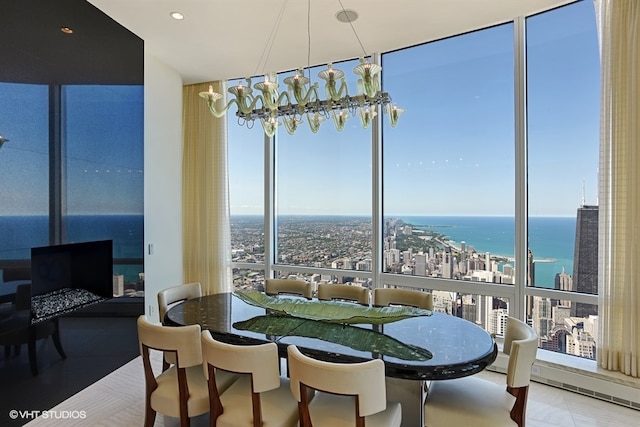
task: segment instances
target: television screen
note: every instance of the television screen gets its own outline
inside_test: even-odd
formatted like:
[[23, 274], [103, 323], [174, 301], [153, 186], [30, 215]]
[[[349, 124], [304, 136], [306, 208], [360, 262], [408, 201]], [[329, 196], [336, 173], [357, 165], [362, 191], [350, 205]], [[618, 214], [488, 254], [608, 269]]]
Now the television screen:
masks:
[[106, 298], [111, 298], [113, 294], [113, 244], [112, 240], [106, 240], [31, 248], [31, 265], [32, 295], [40, 295], [64, 288], [83, 289]]

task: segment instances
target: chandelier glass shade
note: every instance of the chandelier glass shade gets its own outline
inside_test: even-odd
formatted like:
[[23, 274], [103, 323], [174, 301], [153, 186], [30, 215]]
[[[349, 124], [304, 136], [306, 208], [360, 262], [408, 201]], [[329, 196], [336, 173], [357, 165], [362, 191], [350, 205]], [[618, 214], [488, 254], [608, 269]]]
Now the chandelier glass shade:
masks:
[[317, 133], [322, 122], [331, 118], [337, 130], [341, 131], [350, 117], [358, 116], [362, 127], [367, 129], [380, 110], [389, 116], [391, 126], [395, 127], [404, 110], [393, 105], [389, 94], [381, 91], [380, 78], [381, 66], [360, 57], [360, 64], [352, 70], [357, 76], [357, 95], [349, 95], [344, 72], [333, 68], [331, 63], [317, 75], [324, 81], [325, 98], [320, 98], [318, 82], [311, 83], [309, 78], [305, 77], [303, 68], [298, 69], [294, 75], [283, 79], [286, 90], [280, 91], [276, 73], [265, 75], [264, 81], [252, 85], [252, 78], [245, 78], [246, 86], [241, 83], [228, 89], [233, 96], [224, 106], [222, 95], [213, 91], [211, 85], [208, 92], [201, 92], [200, 96], [205, 99], [212, 115], [219, 118], [225, 115], [228, 109], [234, 105], [237, 107], [236, 115], [240, 125], [253, 126], [255, 120], [259, 120], [267, 136], [273, 137], [278, 126], [283, 125], [289, 134], [294, 134], [305, 117], [312, 132]]

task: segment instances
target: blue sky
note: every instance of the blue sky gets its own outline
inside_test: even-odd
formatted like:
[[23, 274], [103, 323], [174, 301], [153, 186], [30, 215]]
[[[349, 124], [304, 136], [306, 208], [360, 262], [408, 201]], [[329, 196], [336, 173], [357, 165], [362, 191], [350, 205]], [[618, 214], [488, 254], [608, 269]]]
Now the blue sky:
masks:
[[[384, 85], [396, 104], [407, 109], [396, 128], [391, 128], [383, 117], [383, 190], [385, 215], [514, 215], [513, 25], [508, 24], [383, 55]], [[595, 204], [597, 200], [599, 105], [599, 64], [593, 4], [582, 2], [528, 19], [528, 65], [529, 211], [531, 215], [574, 216], [582, 198], [583, 183], [586, 190], [586, 203]], [[307, 130], [307, 123], [291, 138], [282, 128], [276, 137], [278, 181], [277, 211], [281, 214], [371, 214], [371, 175], [370, 134], [360, 128], [357, 119], [352, 119], [343, 132], [336, 132], [330, 122], [324, 122], [321, 132], [315, 135]], [[232, 214], [262, 214], [262, 141], [259, 126], [249, 131], [233, 124], [235, 117], [231, 114], [229, 158]], [[351, 75], [352, 63], [335, 65]], [[355, 83], [350, 81], [350, 92], [355, 93]]]
[[[513, 26], [508, 24], [383, 55], [384, 88], [406, 112], [394, 129], [383, 116], [383, 190], [385, 215], [514, 215]], [[584, 182], [587, 204], [597, 203], [599, 68], [593, 4], [585, 1], [528, 19], [529, 180], [529, 210], [531, 215], [573, 216], [581, 201]], [[67, 115], [75, 127], [68, 128], [68, 208], [70, 213], [142, 213], [143, 152], [137, 141], [142, 137], [142, 88], [104, 87], [99, 90], [104, 103], [96, 103], [96, 87], [70, 87]], [[305, 122], [292, 138], [281, 128], [277, 137], [278, 214], [318, 214], [371, 215], [371, 133], [360, 128], [357, 118], [352, 118], [343, 132], [335, 132], [332, 122], [325, 122], [318, 134], [311, 134]], [[47, 214], [48, 149], [46, 87], [0, 83], [0, 133], [11, 140], [0, 149], [0, 168], [4, 175], [0, 187], [0, 214]], [[259, 123], [251, 130], [236, 125], [234, 113], [229, 114], [230, 201], [232, 214], [261, 214], [263, 209], [263, 137]], [[348, 74], [350, 93], [356, 93], [352, 70], [357, 60], [334, 65]], [[137, 90], [141, 102], [129, 104], [120, 91]], [[325, 67], [318, 67], [311, 75], [318, 82], [317, 72]]]

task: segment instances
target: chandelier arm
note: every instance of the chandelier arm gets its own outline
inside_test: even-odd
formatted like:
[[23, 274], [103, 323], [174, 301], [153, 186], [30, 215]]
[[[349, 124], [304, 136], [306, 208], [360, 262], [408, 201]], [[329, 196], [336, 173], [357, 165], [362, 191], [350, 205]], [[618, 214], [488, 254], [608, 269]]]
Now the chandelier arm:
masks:
[[[277, 100], [276, 107], [283, 106], [291, 103], [289, 93], [285, 91], [285, 92], [280, 93]], [[284, 104], [283, 101], [286, 100], [286, 101]]]
[[314, 102], [320, 99], [318, 92], [318, 83], [316, 82], [311, 85], [306, 94], [301, 100], [298, 100], [300, 114], [304, 114], [304, 108], [308, 102]]
[[[262, 108], [264, 105], [264, 100], [260, 94], [254, 96], [252, 95], [250, 96], [242, 95], [231, 101], [235, 101], [238, 107], [238, 110], [245, 114], [247, 114], [254, 110], [259, 101]], [[246, 103], [248, 100], [249, 104]]]
[[325, 92], [327, 99], [332, 99], [330, 100], [337, 101], [343, 97], [348, 96], [348, 88], [345, 79], [341, 77], [340, 81], [340, 85], [339, 89], [336, 89], [336, 84], [335, 80], [328, 80], [325, 86]]
[[210, 112], [214, 117], [218, 118], [222, 118], [226, 113], [229, 108], [235, 101], [234, 99], [230, 100], [221, 110], [217, 108], [216, 104], [218, 103], [216, 102], [222, 99], [217, 99], [209, 98], [208, 97], [207, 102]]

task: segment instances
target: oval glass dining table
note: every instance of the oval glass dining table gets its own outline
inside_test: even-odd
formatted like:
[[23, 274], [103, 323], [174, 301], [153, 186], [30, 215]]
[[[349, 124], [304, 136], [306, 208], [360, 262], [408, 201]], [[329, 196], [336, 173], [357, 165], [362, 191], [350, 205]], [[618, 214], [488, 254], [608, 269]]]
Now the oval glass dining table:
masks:
[[[469, 321], [450, 315], [435, 312], [428, 316], [411, 317], [385, 324], [360, 324], [350, 325], [284, 316], [274, 315], [264, 308], [249, 304], [231, 293], [222, 293], [193, 299], [177, 304], [167, 311], [164, 321], [167, 325], [179, 326], [199, 324], [203, 330], [208, 329], [215, 339], [232, 344], [244, 345], [271, 342], [277, 343], [280, 357], [287, 357], [287, 346], [294, 344], [304, 353], [320, 360], [343, 363], [364, 361], [379, 358], [385, 362], [388, 400], [401, 401], [403, 410], [403, 426], [422, 426], [424, 401], [427, 380], [446, 380], [475, 374], [483, 370], [494, 361], [497, 355], [497, 347], [492, 337], [483, 329]], [[322, 300], [323, 304], [346, 304]]]

